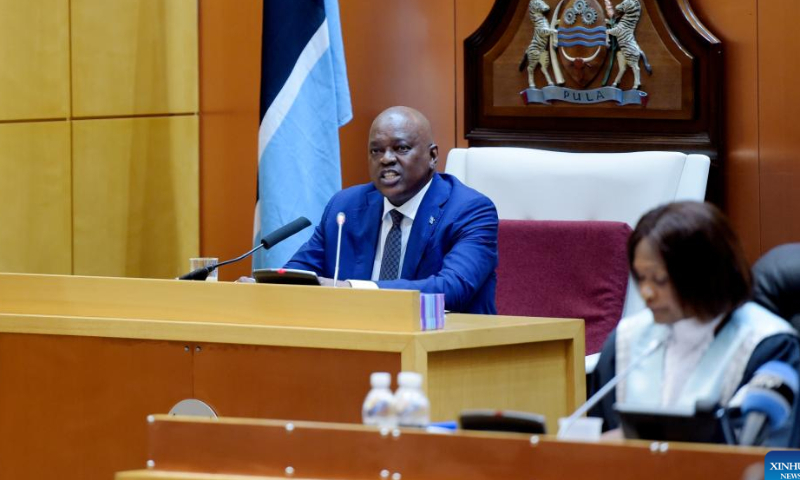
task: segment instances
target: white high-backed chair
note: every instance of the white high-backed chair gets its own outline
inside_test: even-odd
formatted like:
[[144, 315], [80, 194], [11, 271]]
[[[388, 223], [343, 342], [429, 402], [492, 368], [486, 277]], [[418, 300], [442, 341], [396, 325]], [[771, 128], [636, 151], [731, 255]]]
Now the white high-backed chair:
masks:
[[[678, 200], [704, 200], [710, 164], [708, 156], [675, 152], [649, 151], [626, 153], [572, 153], [509, 147], [487, 147], [483, 148], [453, 149], [448, 155], [445, 172], [458, 178], [464, 183], [488, 196], [496, 205], [500, 219], [521, 220], [597, 220], [625, 222], [633, 228], [644, 213], [659, 205]], [[630, 315], [644, 308], [644, 303], [630, 279], [622, 316]]]

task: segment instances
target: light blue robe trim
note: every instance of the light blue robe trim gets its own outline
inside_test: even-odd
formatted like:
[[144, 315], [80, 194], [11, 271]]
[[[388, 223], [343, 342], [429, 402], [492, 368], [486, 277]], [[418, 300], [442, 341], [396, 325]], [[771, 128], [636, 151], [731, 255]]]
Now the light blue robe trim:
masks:
[[[634, 315], [621, 320], [617, 328], [616, 341], [616, 366], [617, 372], [623, 371], [632, 360], [640, 357], [653, 341], [665, 338], [670, 332], [670, 328], [665, 325], [655, 323], [651, 310], [646, 309]], [[659, 405], [664, 361], [664, 349], [662, 348], [641, 362], [637, 368], [631, 372], [627, 379], [623, 379], [617, 386], [617, 400], [621, 403], [629, 403], [633, 402], [644, 405]]]
[[[767, 337], [778, 334], [796, 334], [795, 330], [786, 322], [757, 304], [748, 302], [736, 310], [730, 319], [718, 333], [685, 383], [676, 404], [670, 408], [692, 411], [697, 400], [706, 399], [726, 404], [734, 393], [741, 380], [750, 357], [758, 344]], [[617, 398], [622, 403], [643, 406], [660, 407], [661, 403], [664, 363], [664, 349], [647, 358], [617, 386]], [[651, 342], [662, 338], [669, 333], [669, 327], [654, 322], [652, 313], [649, 309], [621, 321], [617, 329], [616, 345], [617, 353], [617, 371], [622, 371], [632, 358], [636, 358]]]

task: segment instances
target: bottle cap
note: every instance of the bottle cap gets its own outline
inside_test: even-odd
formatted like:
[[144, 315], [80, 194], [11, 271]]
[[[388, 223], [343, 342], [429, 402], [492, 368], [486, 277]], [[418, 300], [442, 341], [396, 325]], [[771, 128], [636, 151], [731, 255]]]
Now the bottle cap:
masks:
[[370, 377], [370, 383], [373, 388], [389, 388], [391, 383], [391, 375], [386, 372], [373, 372]]
[[416, 372], [400, 372], [398, 375], [398, 384], [400, 387], [417, 388], [421, 388], [422, 384], [422, 375]]

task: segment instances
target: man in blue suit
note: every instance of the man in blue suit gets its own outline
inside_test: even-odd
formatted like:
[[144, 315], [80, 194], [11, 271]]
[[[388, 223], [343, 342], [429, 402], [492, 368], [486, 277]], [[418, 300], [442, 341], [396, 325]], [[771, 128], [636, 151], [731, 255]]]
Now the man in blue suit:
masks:
[[468, 187], [452, 176], [435, 172], [438, 154], [429, 122], [419, 111], [406, 107], [393, 107], [381, 113], [372, 124], [369, 140], [369, 172], [372, 183], [352, 187], [336, 193], [329, 202], [310, 240], [302, 246], [284, 268], [312, 270], [323, 278], [323, 285], [330, 285], [335, 267], [338, 225], [337, 214], [344, 213], [346, 220], [342, 233], [340, 265], [339, 287], [412, 289], [427, 293], [444, 293], [446, 309], [454, 312], [496, 314], [495, 300], [498, 220], [495, 206], [487, 197]]

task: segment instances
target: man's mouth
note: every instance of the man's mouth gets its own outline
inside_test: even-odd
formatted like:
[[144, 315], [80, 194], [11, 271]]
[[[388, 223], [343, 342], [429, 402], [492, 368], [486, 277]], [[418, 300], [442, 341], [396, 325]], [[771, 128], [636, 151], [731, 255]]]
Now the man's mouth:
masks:
[[397, 180], [400, 178], [400, 174], [398, 172], [390, 170], [385, 170], [381, 172], [381, 179], [386, 181], [388, 182], [392, 182]]

